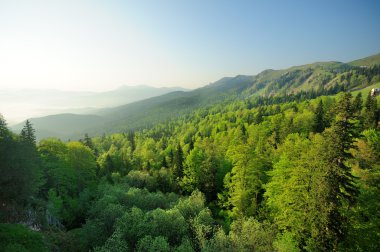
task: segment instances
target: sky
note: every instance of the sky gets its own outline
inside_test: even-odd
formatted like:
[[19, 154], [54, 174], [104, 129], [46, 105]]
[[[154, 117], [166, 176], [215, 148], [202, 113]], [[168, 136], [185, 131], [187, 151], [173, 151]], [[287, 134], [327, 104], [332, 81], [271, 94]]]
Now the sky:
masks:
[[298, 0], [293, 1], [255, 0], [248, 1], [228, 0], [176, 0], [96, 1], [66, 0], [58, 1], [0, 0], [0, 89], [21, 88], [102, 91], [114, 89], [122, 85], [181, 86], [187, 88], [194, 88], [206, 85], [225, 76], [234, 76], [240, 74], [252, 75], [269, 68], [278, 69], [320, 61], [335, 60], [345, 62], [375, 54], [380, 52], [380, 1], [352, 0]]

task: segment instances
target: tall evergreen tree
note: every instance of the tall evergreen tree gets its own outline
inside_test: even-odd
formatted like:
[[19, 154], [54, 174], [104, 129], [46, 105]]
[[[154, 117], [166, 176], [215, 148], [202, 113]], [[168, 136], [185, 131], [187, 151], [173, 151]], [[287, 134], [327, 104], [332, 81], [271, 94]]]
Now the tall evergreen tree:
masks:
[[263, 108], [264, 107], [260, 106], [257, 111], [257, 114], [256, 114], [254, 119], [254, 123], [257, 124], [261, 123], [263, 121], [263, 117], [264, 113]]
[[23, 221], [20, 214], [23, 210], [23, 206], [30, 202], [31, 197], [36, 193], [41, 183], [41, 178], [35, 142], [34, 130], [28, 120], [21, 133], [21, 135], [17, 138], [13, 136], [7, 128], [4, 119], [0, 116], [0, 170], [1, 174], [0, 185], [0, 203], [5, 212], [10, 209], [9, 215], [5, 214], [6, 221]]
[[322, 100], [320, 100], [317, 107], [315, 111], [314, 128], [314, 132], [319, 133], [323, 132], [325, 128], [325, 114]]
[[[325, 149], [321, 151], [320, 156], [326, 163], [320, 168], [323, 170], [324, 176], [321, 178], [319, 188], [323, 188], [324, 191], [319, 194], [316, 201], [317, 208], [321, 209], [321, 214], [319, 217], [325, 221], [317, 229], [320, 231], [318, 237], [320, 246], [329, 251], [337, 250], [338, 243], [344, 239], [346, 234], [346, 229], [348, 222], [342, 211], [343, 207], [351, 205], [355, 202], [358, 195], [358, 190], [355, 184], [355, 178], [351, 172], [351, 167], [346, 163], [352, 156], [349, 149], [354, 148], [354, 143], [355, 139], [358, 135], [355, 119], [353, 106], [351, 102], [352, 95], [349, 93], [344, 93], [338, 102], [335, 110], [336, 115], [332, 127], [324, 132], [325, 142]], [[314, 189], [318, 192], [318, 187]]]
[[25, 124], [25, 125], [21, 131], [20, 137], [21, 135], [21, 140], [25, 143], [29, 144], [33, 146], [35, 146], [36, 142], [35, 131], [32, 126], [29, 120], [27, 120]]
[[356, 115], [360, 115], [361, 111], [363, 107], [363, 103], [362, 94], [360, 91], [356, 96], [353, 102], [352, 108], [353, 106], [353, 111]]
[[367, 97], [367, 99], [365, 103], [364, 116], [364, 120], [365, 128], [369, 129], [370, 128], [376, 128], [377, 126], [378, 120], [378, 116], [377, 101], [376, 97], [371, 96], [370, 92]]
[[83, 141], [83, 144], [88, 147], [92, 150], [94, 150], [94, 145], [91, 138], [89, 137], [88, 133], [85, 133]]
[[193, 137], [191, 137], [189, 145], [189, 151], [188, 149], [189, 152], [194, 149], [194, 142]]
[[29, 159], [30, 166], [37, 166], [37, 160], [38, 158], [36, 144], [35, 130], [33, 129], [32, 125], [29, 120], [27, 120], [22, 130], [21, 129], [20, 140], [21, 140], [20, 147], [23, 151], [23, 155], [28, 159]]
[[166, 158], [164, 155], [161, 163], [161, 167], [168, 168], [168, 164], [167, 163]]
[[130, 142], [132, 151], [133, 152], [135, 151], [136, 147], [135, 137], [135, 133], [132, 131], [128, 133], [128, 141]]

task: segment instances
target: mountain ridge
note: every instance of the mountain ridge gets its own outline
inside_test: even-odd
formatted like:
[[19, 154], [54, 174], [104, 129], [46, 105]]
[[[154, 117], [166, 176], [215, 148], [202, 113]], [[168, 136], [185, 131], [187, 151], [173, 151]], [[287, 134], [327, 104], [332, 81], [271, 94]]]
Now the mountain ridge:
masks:
[[[312, 63], [279, 70], [267, 69], [256, 75], [238, 75], [234, 77], [224, 77], [203, 87], [189, 91], [176, 91], [127, 104], [110, 108], [100, 109], [94, 112], [99, 118], [81, 129], [81, 134], [66, 135], [67, 138], [78, 138], [86, 132], [92, 135], [98, 135], [105, 133], [121, 132], [149, 126], [155, 123], [183, 115], [198, 108], [208, 106], [213, 104], [236, 99], [245, 99], [249, 97], [261, 96], [292, 95], [300, 92], [335, 93], [344, 90], [350, 90], [363, 88], [371, 84], [374, 77], [380, 78], [380, 67], [374, 65], [380, 65], [380, 57], [373, 56], [346, 63], [334, 61]], [[359, 61], [368, 64], [367, 68], [355, 66]], [[35, 118], [30, 120], [34, 124]]]

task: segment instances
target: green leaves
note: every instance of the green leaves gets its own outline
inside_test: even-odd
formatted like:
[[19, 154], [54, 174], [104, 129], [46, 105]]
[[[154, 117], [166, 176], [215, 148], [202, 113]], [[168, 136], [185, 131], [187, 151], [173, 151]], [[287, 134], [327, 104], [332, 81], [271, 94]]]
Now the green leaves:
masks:
[[233, 217], [246, 216], [252, 216], [258, 214], [259, 206], [265, 177], [264, 173], [267, 171], [268, 167], [264, 157], [257, 153], [255, 151], [250, 145], [239, 145], [230, 149], [227, 154], [231, 159], [233, 163], [233, 167], [230, 176], [231, 180], [227, 182], [226, 186], [228, 191], [228, 201], [232, 208], [231, 214]]
[[0, 223], [0, 251], [9, 251], [20, 252], [25, 251], [38, 252], [42, 252], [49, 251], [45, 244], [43, 240], [43, 236], [39, 232], [33, 231], [19, 224], [8, 224]]
[[303, 138], [297, 134], [293, 134], [288, 136], [284, 143], [279, 149], [281, 155], [279, 161], [274, 164], [273, 170], [268, 173], [271, 178], [270, 182], [265, 187], [266, 190], [265, 195], [267, 199], [266, 203], [269, 209], [272, 218], [280, 230], [288, 230], [296, 235], [298, 243], [302, 239], [302, 235], [307, 231], [307, 224], [309, 216], [307, 210], [309, 209], [310, 185], [312, 182], [312, 176], [316, 174], [310, 168], [309, 159], [311, 144], [310, 140]]
[[206, 243], [205, 251], [232, 251], [258, 251], [262, 252], [269, 251], [274, 251], [273, 243], [275, 239], [275, 230], [270, 224], [266, 223], [261, 223], [253, 218], [239, 218], [232, 223], [230, 231], [227, 236], [222, 230], [219, 230], [211, 240]]

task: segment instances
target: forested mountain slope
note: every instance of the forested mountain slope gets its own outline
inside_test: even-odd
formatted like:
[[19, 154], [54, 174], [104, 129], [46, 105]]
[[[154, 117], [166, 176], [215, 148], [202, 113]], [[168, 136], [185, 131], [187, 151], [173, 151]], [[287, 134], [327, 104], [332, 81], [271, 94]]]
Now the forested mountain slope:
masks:
[[[218, 103], [244, 99], [250, 97], [262, 97], [296, 95], [302, 95], [306, 94], [310, 97], [326, 94], [335, 94], [344, 90], [351, 90], [363, 88], [380, 81], [380, 55], [376, 55], [346, 64], [338, 62], [320, 62], [301, 66], [297, 66], [282, 70], [266, 70], [255, 76], [247, 76], [241, 75], [234, 77], [226, 77], [204, 87], [188, 92], [179, 91], [114, 108], [98, 110], [95, 114], [101, 117], [98, 121], [92, 121], [86, 125], [77, 123], [76, 130], [60, 136], [52, 132], [52, 136], [59, 136], [65, 139], [72, 138], [76, 139], [87, 133], [91, 135], [100, 135], [104, 133], [121, 132], [136, 129], [149, 127], [156, 123], [181, 116], [196, 109]], [[46, 134], [40, 134], [49, 127], [43, 127], [40, 119], [31, 119], [32, 124], [36, 121], [37, 138], [46, 137]], [[74, 126], [68, 124], [66, 129], [70, 129]], [[61, 116], [57, 116], [49, 119], [56, 120]], [[356, 66], [359, 61], [361, 66]]]
[[380, 61], [380, 53], [373, 55], [365, 58], [356, 60], [348, 63], [349, 65], [358, 66], [364, 66], [368, 67], [370, 66], [379, 65]]
[[[208, 107], [199, 108], [186, 115], [153, 125], [149, 128], [91, 138], [87, 136], [80, 141], [63, 142], [57, 139], [45, 139], [36, 145], [32, 126], [27, 122], [20, 135], [11, 134], [4, 120], [0, 119], [0, 167], [3, 175], [0, 179], [1, 192], [0, 221], [12, 224], [0, 224], [0, 250], [32, 248], [36, 251], [217, 251], [379, 251], [380, 163], [379, 99], [359, 92], [354, 98], [350, 93], [340, 93], [335, 96], [321, 96], [311, 100], [306, 94], [296, 96], [256, 97], [220, 102]], [[22, 222], [40, 229], [36, 232], [14, 224]]]

